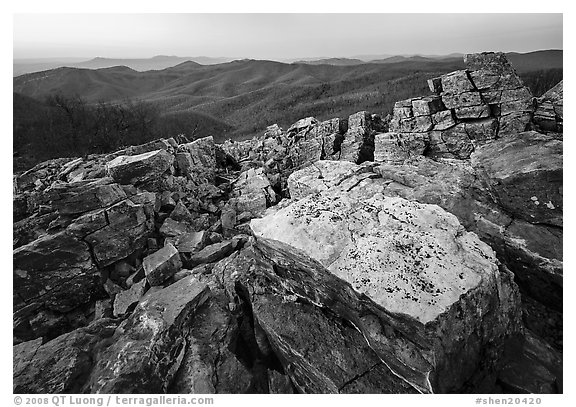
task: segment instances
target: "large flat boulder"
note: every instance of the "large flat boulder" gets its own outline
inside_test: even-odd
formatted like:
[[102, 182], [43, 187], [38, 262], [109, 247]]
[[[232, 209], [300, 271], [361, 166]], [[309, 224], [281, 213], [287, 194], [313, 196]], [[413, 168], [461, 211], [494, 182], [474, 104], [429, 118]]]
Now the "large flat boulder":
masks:
[[421, 392], [457, 391], [479, 366], [481, 362], [487, 366], [495, 361], [489, 357], [479, 349], [489, 350], [488, 354], [496, 355], [506, 336], [518, 330], [519, 312], [517, 289], [508, 272], [499, 268], [494, 252], [473, 233], [467, 233], [454, 216], [435, 205], [425, 205], [398, 198], [386, 198], [381, 193], [383, 184], [363, 179], [356, 187], [347, 190], [337, 189], [306, 197], [262, 219], [252, 220], [251, 227], [256, 240], [256, 246], [275, 266], [276, 278], [296, 293], [343, 316], [360, 329], [374, 350], [393, 372], [400, 376]]

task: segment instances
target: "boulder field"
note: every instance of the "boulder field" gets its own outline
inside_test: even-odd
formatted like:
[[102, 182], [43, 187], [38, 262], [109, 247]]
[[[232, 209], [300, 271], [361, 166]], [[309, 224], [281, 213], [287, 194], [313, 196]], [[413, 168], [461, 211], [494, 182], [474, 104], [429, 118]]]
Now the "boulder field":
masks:
[[533, 98], [502, 53], [466, 54], [466, 69], [428, 80], [431, 94], [398, 102], [388, 118], [362, 111], [345, 118], [319, 121], [312, 117], [303, 118], [285, 130], [274, 124], [251, 140], [215, 144], [211, 136], [180, 144], [169, 137], [109, 154], [50, 160], [14, 177], [13, 216], [13, 388], [15, 393], [562, 393], [562, 355], [563, 99], [561, 82], [540, 98]]

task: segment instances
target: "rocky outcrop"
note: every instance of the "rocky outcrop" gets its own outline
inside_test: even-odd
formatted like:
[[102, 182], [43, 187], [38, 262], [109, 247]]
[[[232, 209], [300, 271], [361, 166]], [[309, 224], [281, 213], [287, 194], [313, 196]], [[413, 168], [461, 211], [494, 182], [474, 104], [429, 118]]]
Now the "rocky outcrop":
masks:
[[534, 113], [534, 121], [540, 131], [545, 132], [552, 132], [563, 133], [563, 81], [561, 81], [541, 97], [537, 99], [537, 107]]
[[14, 289], [13, 293], [14, 391], [30, 393], [299, 393], [562, 392], [562, 191], [562, 83], [534, 102], [502, 53], [466, 55], [466, 68], [428, 81], [433, 94], [398, 102], [390, 119], [365, 112], [323, 121], [307, 116], [285, 130], [274, 124], [252, 140], [215, 145], [213, 139], [161, 139], [108, 154], [48, 161], [14, 178]]
[[503, 53], [466, 54], [464, 59], [467, 69], [450, 73], [428, 81], [430, 89], [435, 95], [415, 98], [396, 102], [390, 127], [390, 133], [376, 135], [375, 160], [389, 164], [400, 164], [414, 156], [424, 155], [435, 158], [445, 158], [468, 159], [474, 149], [490, 140], [528, 130], [534, 110], [534, 100], [529, 90], [524, 86]]

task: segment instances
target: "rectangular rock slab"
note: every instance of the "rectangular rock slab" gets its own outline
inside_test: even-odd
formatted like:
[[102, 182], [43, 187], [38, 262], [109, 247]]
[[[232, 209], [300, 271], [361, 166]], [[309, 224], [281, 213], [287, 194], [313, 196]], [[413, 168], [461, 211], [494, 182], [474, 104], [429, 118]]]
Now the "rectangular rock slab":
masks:
[[162, 149], [144, 153], [142, 154], [129, 156], [125, 155], [117, 157], [107, 163], [106, 168], [108, 173], [114, 180], [120, 184], [137, 184], [156, 179], [166, 172], [170, 167], [174, 160], [174, 156]]
[[158, 286], [171, 277], [182, 268], [182, 262], [178, 250], [171, 244], [169, 243], [156, 252], [144, 258], [143, 262], [143, 266], [146, 276], [146, 278], [151, 286]]

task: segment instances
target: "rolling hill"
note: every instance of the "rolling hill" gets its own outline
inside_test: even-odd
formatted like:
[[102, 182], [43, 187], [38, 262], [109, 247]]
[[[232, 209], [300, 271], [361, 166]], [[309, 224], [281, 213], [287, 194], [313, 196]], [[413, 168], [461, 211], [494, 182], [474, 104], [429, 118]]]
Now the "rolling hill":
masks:
[[[161, 137], [182, 134], [193, 137], [211, 135], [218, 141], [248, 138], [260, 133], [269, 125], [276, 123], [285, 128], [302, 117], [313, 116], [320, 120], [347, 116], [362, 110], [387, 115], [396, 101], [429, 93], [426, 80], [465, 67], [461, 58], [402, 57], [385, 63], [368, 63], [345, 65], [294, 63], [290, 64], [263, 60], [240, 60], [214, 65], [201, 65], [190, 60], [166, 69], [140, 72], [124, 66], [99, 69], [63, 68], [28, 74], [13, 78], [15, 122], [22, 122], [16, 115], [25, 115], [26, 109], [17, 108], [19, 104], [31, 105], [30, 100], [40, 101], [40, 107], [47, 98], [57, 95], [72, 99], [80, 97], [90, 106], [122, 104], [130, 100], [147, 106], [160, 114], [153, 133]], [[534, 92], [542, 93], [562, 79], [562, 51], [557, 51], [512, 55], [514, 65]], [[27, 140], [33, 139], [30, 132], [24, 132], [20, 126], [21, 134], [27, 133]]]

